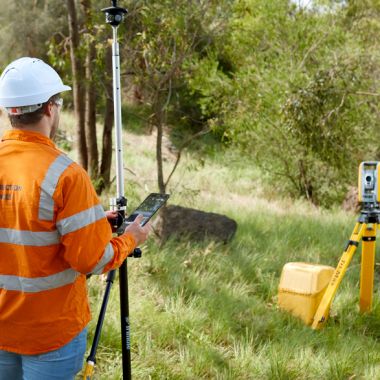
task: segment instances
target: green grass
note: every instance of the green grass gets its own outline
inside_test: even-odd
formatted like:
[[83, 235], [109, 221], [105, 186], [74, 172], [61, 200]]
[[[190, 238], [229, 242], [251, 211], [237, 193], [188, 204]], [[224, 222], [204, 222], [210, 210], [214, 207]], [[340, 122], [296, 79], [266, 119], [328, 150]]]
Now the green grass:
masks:
[[[283, 265], [289, 261], [300, 260], [335, 265], [353, 221], [352, 217], [344, 218], [344, 214], [280, 216], [269, 211], [236, 210], [232, 207], [231, 212], [239, 224], [239, 232], [230, 245], [170, 241], [161, 247], [151, 240], [144, 248], [144, 256], [141, 260], [129, 259], [129, 269], [132, 335], [133, 371], [136, 379], [373, 379], [380, 378], [379, 330], [379, 303], [376, 297], [373, 313], [363, 316], [358, 313], [358, 267], [356, 259], [343, 282], [333, 308], [334, 314], [323, 331], [314, 331], [278, 308], [276, 300], [279, 276]], [[97, 379], [120, 378], [120, 351], [116, 289], [114, 290], [98, 358]], [[91, 283], [93, 307], [99, 304], [99, 279], [92, 278]]]
[[[238, 230], [233, 242], [225, 245], [212, 242], [170, 241], [161, 246], [153, 238], [144, 245], [142, 259], [128, 259], [133, 379], [168, 379], [172, 380], [217, 379], [245, 380], [252, 379], [380, 379], [380, 307], [378, 285], [375, 292], [373, 313], [360, 316], [358, 309], [359, 253], [354, 259], [340, 287], [332, 309], [332, 315], [323, 331], [315, 331], [277, 307], [277, 290], [282, 267], [286, 262], [299, 261], [336, 265], [355, 223], [355, 216], [339, 211], [323, 211], [304, 203], [276, 198], [276, 189], [264, 192], [259, 172], [251, 165], [238, 159], [236, 154], [228, 153], [199, 161], [186, 154], [170, 185], [171, 203], [225, 214], [237, 220]], [[127, 133], [125, 137], [126, 192], [132, 209], [148, 193], [156, 190], [154, 151], [154, 137]], [[95, 379], [121, 379], [121, 365], [118, 287], [116, 280], [112, 293], [98, 351]], [[101, 278], [93, 276], [88, 283], [93, 315], [88, 342], [90, 347], [105, 284]], [[166, 151], [166, 173], [175, 156]], [[108, 197], [115, 191], [112, 187], [102, 200], [106, 206]], [[376, 273], [377, 285], [380, 276]]]

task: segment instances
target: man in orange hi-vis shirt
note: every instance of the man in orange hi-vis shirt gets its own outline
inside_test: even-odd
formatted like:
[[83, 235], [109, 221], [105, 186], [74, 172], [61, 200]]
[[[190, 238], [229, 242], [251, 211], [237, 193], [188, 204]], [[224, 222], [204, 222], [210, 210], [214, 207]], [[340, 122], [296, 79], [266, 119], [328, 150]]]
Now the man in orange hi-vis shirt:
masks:
[[145, 241], [150, 230], [150, 225], [140, 226], [141, 217], [130, 225], [120, 237], [113, 237], [107, 218], [86, 172], [77, 164], [56, 148], [52, 140], [58, 127], [62, 100], [58, 93], [69, 90], [51, 66], [36, 58], [20, 58], [7, 66], [0, 78], [0, 106], [6, 108], [13, 128], [5, 132], [0, 144], [0, 380], [33, 380], [72, 379], [81, 368], [86, 346], [86, 326], [90, 319], [90, 314], [86, 290], [86, 274], [101, 274], [120, 266], [137, 245]]

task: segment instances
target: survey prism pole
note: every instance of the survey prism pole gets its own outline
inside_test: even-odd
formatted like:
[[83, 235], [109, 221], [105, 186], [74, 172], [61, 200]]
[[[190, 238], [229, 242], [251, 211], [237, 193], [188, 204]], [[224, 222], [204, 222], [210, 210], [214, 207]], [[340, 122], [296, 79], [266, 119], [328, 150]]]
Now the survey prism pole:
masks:
[[113, 90], [114, 112], [115, 141], [116, 163], [116, 176], [117, 194], [117, 198], [124, 197], [124, 181], [123, 158], [122, 131], [121, 97], [120, 76], [120, 63], [119, 46], [117, 34], [117, 26], [113, 26], [112, 60], [113, 70]]
[[[117, 34], [117, 30], [118, 26], [112, 26], [113, 30], [112, 58], [113, 70], [113, 88], [115, 131], [115, 155], [116, 163], [117, 207], [123, 218], [125, 217], [127, 203], [124, 192], [124, 176], [123, 157], [122, 134], [121, 94], [120, 79], [120, 63], [119, 46]], [[119, 269], [120, 312], [122, 349], [122, 361], [123, 379], [131, 380], [131, 364], [130, 341], [129, 303], [128, 290], [128, 279], [127, 260], [125, 260]]]
[[[117, 28], [122, 21], [127, 10], [117, 6], [117, 0], [112, 0], [112, 6], [101, 10], [106, 14], [106, 23], [111, 25], [113, 29], [112, 60], [113, 70], [113, 90], [115, 133], [116, 167], [117, 197], [111, 199], [111, 209], [117, 212], [118, 216], [114, 226], [119, 236], [124, 233], [127, 201], [124, 195], [123, 151], [122, 146], [122, 129], [121, 106], [120, 69], [119, 47], [117, 33]], [[130, 335], [127, 263], [126, 259], [119, 270], [120, 308], [121, 331], [122, 347], [122, 359], [123, 379], [130, 380], [131, 375]], [[84, 380], [91, 380], [93, 375], [94, 366], [96, 362], [96, 354], [99, 342], [111, 288], [115, 277], [115, 270], [108, 272], [106, 283], [106, 287], [90, 353], [88, 357], [84, 375]], [[132, 257], [141, 257], [141, 250], [137, 247], [133, 253]]]
[[[106, 22], [112, 26], [113, 32], [112, 54], [113, 76], [113, 91], [115, 130], [116, 175], [117, 191], [117, 198], [112, 202], [123, 225], [127, 203], [124, 193], [124, 177], [123, 158], [122, 135], [121, 95], [120, 74], [120, 62], [118, 36], [117, 33], [118, 27], [123, 20], [124, 16], [128, 10], [117, 6], [117, 0], [112, 0], [112, 6], [102, 10], [106, 16]], [[129, 313], [128, 284], [127, 261], [126, 259], [119, 269], [120, 310], [122, 348], [122, 359], [123, 379], [130, 380], [131, 376], [130, 334]], [[119, 235], [125, 231], [119, 230]]]

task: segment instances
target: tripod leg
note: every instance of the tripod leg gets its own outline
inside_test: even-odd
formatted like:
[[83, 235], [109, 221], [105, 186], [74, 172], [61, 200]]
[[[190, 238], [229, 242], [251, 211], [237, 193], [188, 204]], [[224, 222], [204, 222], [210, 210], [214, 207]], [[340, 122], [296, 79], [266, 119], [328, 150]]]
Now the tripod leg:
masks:
[[108, 272], [106, 284], [107, 283], [105, 292], [102, 303], [101, 308], [98, 319], [92, 345], [90, 353], [87, 359], [86, 364], [84, 376], [84, 380], [88, 380], [92, 379], [93, 372], [94, 366], [96, 362], [96, 354], [100, 338], [102, 328], [104, 320], [109, 298], [112, 285], [114, 281], [115, 275], [115, 270]]
[[316, 312], [312, 326], [313, 329], [318, 329], [322, 328], [328, 317], [330, 306], [338, 288], [350, 263], [358, 245], [365, 229], [367, 225], [360, 222], [357, 222], [351, 235], [350, 239], [340, 260], [335, 270], [328, 286]]
[[371, 311], [372, 307], [373, 286], [374, 280], [375, 252], [376, 237], [376, 233], [377, 225], [374, 223], [373, 228], [369, 227], [366, 228], [363, 234], [362, 243], [361, 273], [360, 282], [360, 312], [367, 312]]
[[131, 380], [132, 376], [131, 371], [131, 358], [130, 335], [129, 308], [128, 283], [128, 277], [127, 258], [119, 269], [119, 282], [120, 304], [121, 325], [122, 347], [122, 360], [123, 380]]

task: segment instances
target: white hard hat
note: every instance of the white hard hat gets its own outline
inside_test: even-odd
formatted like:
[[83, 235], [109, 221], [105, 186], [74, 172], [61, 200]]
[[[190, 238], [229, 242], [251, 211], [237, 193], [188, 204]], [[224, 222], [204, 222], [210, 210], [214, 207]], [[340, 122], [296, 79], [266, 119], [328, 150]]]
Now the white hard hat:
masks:
[[19, 107], [21, 110], [25, 107], [25, 111], [20, 113], [32, 112], [31, 110], [40, 108], [31, 106], [39, 106], [48, 101], [50, 97], [64, 91], [71, 90], [71, 87], [64, 85], [57, 72], [51, 66], [36, 58], [24, 57], [14, 61], [7, 66], [0, 77], [0, 106], [4, 107], [8, 109]]

